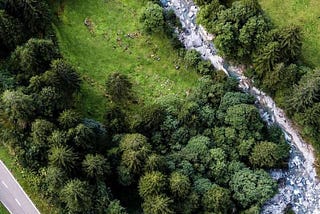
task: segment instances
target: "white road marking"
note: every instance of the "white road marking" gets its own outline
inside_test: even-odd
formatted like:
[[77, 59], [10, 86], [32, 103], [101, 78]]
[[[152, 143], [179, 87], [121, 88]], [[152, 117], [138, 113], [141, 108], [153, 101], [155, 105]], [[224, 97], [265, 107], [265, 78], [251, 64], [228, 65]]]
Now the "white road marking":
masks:
[[8, 190], [8, 187], [4, 181], [1, 181], [1, 182]]
[[18, 204], [21, 208], [21, 205], [19, 201], [17, 201], [19, 200], [15, 198], [15, 200]]
[[[29, 202], [34, 209], [32, 213], [40, 214], [39, 210], [37, 209], [31, 200], [28, 196], [24, 191], [18, 182], [15, 178], [11, 173], [4, 163], [0, 159], [0, 168], [2, 167], [6, 172], [7, 170], [8, 175], [14, 180], [17, 185], [17, 186], [23, 193], [28, 202]], [[19, 205], [21, 203], [16, 200]], [[11, 213], [9, 209], [8, 209], [10, 213]], [[25, 207], [25, 202], [24, 205]]]

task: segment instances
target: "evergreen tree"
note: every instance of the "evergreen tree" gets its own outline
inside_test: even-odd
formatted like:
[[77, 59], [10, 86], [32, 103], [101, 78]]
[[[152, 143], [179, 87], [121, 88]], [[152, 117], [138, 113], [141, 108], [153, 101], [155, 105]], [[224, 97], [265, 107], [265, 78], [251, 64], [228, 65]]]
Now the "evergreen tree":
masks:
[[139, 187], [139, 194], [142, 198], [146, 199], [150, 196], [155, 195], [159, 195], [159, 194], [164, 192], [166, 187], [166, 179], [164, 175], [162, 173], [154, 171], [154, 172], [147, 173], [143, 176], [140, 179], [138, 189]]
[[55, 45], [51, 40], [37, 39], [30, 39], [22, 46], [18, 46], [15, 50], [11, 55], [11, 63], [10, 61], [11, 68], [17, 75], [17, 80], [21, 83], [26, 84], [32, 76], [45, 72], [49, 67], [50, 62], [59, 56], [58, 51]]
[[0, 54], [4, 54], [8, 51], [13, 51], [16, 46], [21, 44], [24, 40], [24, 36], [22, 30], [22, 26], [20, 22], [13, 17], [12, 17], [5, 13], [5, 11], [1, 10], [0, 11], [0, 47], [1, 49]]
[[92, 204], [90, 187], [87, 182], [81, 181], [78, 179], [73, 179], [68, 182], [63, 188], [60, 193], [60, 199], [64, 202], [69, 213], [84, 213], [89, 212], [92, 208]]
[[4, 4], [5, 10], [8, 14], [17, 18], [23, 23], [24, 27], [24, 32], [28, 32], [29, 36], [43, 37], [43, 36], [50, 28], [50, 24], [51, 18], [49, 8], [45, 1], [37, 0], [4, 0]]
[[186, 176], [178, 172], [173, 172], [170, 177], [169, 179], [170, 189], [172, 193], [175, 197], [180, 198], [182, 199], [187, 197], [189, 193], [191, 184], [190, 181], [190, 179]]
[[172, 208], [171, 208], [173, 200], [168, 197], [164, 195], [155, 195], [147, 198], [142, 205], [143, 211], [146, 214], [173, 214], [174, 212]]
[[48, 156], [49, 162], [52, 166], [53, 166], [61, 168], [69, 171], [75, 167], [77, 159], [77, 156], [75, 152], [70, 148], [66, 146], [60, 145], [55, 145], [50, 149], [49, 158]]
[[116, 102], [118, 102], [128, 100], [131, 98], [132, 98], [132, 84], [127, 76], [118, 72], [116, 72], [109, 75], [106, 82], [106, 92], [110, 95], [112, 100]]
[[88, 154], [87, 154], [82, 164], [84, 169], [84, 170], [89, 177], [98, 179], [100, 178], [104, 178], [102, 177], [110, 172], [110, 166], [106, 159], [101, 155], [97, 154], [98, 155]]
[[219, 186], [214, 186], [208, 190], [204, 195], [202, 201], [203, 206], [204, 206], [206, 211], [215, 213], [220, 214], [225, 214], [230, 213], [231, 204], [230, 191], [226, 189]]

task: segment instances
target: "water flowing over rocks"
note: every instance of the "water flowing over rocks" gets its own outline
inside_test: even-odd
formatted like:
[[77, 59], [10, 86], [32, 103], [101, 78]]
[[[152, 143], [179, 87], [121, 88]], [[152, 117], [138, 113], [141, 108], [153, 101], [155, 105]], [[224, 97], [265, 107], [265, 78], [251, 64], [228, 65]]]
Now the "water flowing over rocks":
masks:
[[196, 49], [204, 59], [210, 60], [216, 69], [224, 71], [227, 75], [234, 76], [239, 80], [239, 85], [242, 90], [254, 96], [262, 118], [270, 124], [274, 123], [279, 125], [285, 134], [287, 140], [291, 147], [290, 156], [287, 170], [274, 170], [270, 171], [271, 176], [279, 182], [279, 192], [263, 206], [262, 213], [271, 214], [283, 213], [286, 207], [290, 206], [297, 214], [320, 213], [320, 185], [313, 165], [315, 161], [314, 153], [312, 147], [304, 142], [293, 126], [291, 122], [280, 108], [276, 107], [275, 102], [263, 92], [253, 86], [252, 81], [244, 76], [241, 68], [227, 64], [223, 58], [217, 55], [217, 51], [212, 42], [213, 36], [207, 33], [202, 27], [197, 25], [195, 20], [198, 9], [191, 0], [162, 0], [163, 6], [168, 9], [173, 9], [181, 22], [183, 31], [179, 32], [180, 39], [187, 49]]

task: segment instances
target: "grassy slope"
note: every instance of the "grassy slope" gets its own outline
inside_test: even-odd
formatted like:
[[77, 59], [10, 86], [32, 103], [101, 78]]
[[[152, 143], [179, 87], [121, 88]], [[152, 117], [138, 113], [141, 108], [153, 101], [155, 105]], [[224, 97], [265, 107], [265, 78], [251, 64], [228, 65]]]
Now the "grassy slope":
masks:
[[0, 201], [0, 214], [9, 214], [9, 213], [6, 209], [2, 204]]
[[[141, 103], [152, 103], [158, 98], [168, 94], [175, 94], [181, 96], [185, 96], [185, 92], [193, 86], [197, 79], [197, 75], [193, 72], [187, 71], [182, 64], [181, 60], [178, 56], [176, 51], [172, 49], [167, 39], [163, 35], [148, 36], [141, 33], [141, 26], [138, 19], [141, 8], [146, 4], [139, 0], [110, 0], [106, 1], [102, 0], [89, 1], [85, 0], [69, 0], [61, 6], [59, 14], [59, 20], [56, 25], [56, 29], [61, 50], [64, 56], [76, 66], [82, 75], [85, 81], [82, 91], [83, 96], [80, 99], [80, 104], [82, 111], [91, 117], [98, 119], [102, 117], [106, 103], [104, 96], [104, 83], [108, 74], [115, 71], [119, 71], [128, 74], [135, 85], [136, 90]], [[88, 28], [83, 24], [86, 17], [90, 18], [93, 24], [93, 32], [90, 33]], [[135, 39], [129, 38], [125, 35], [132, 33], [136, 33]], [[174, 69], [176, 64], [182, 67], [178, 70]], [[155, 57], [160, 57], [160, 61], [156, 60]]]
[[320, 41], [319, 37], [320, 33], [320, 1], [318, 0], [259, 0], [261, 4], [263, 9], [267, 12], [275, 23], [279, 26], [283, 26], [293, 24], [298, 25], [302, 27], [304, 40], [303, 45], [303, 57], [305, 61], [309, 64], [313, 66], [320, 67]]
[[[13, 156], [8, 153], [10, 153], [7, 148], [0, 144], [0, 160], [1, 160], [5, 163], [8, 168], [12, 173], [24, 190], [39, 210], [41, 213], [52, 214], [58, 213], [58, 212], [55, 208], [48, 204], [44, 198], [39, 195], [32, 184], [34, 184], [35, 180], [34, 176], [30, 173], [28, 172], [17, 164]], [[0, 214], [4, 214], [7, 212], [4, 212], [5, 208], [1, 207], [2, 205], [1, 203], [0, 210]]]

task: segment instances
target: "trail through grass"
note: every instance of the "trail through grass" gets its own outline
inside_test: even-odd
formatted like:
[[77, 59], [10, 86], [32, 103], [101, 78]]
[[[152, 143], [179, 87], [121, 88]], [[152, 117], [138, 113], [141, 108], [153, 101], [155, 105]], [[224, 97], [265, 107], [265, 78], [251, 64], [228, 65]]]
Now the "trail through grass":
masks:
[[[174, 94], [181, 97], [185, 96], [187, 90], [191, 89], [195, 83], [198, 77], [195, 73], [186, 69], [177, 51], [172, 48], [167, 38], [163, 34], [150, 36], [144, 34], [141, 30], [141, 26], [139, 22], [139, 14], [145, 3], [138, 0], [110, 0], [106, 1], [102, 0], [89, 1], [85, 0], [69, 0], [60, 5], [59, 14], [59, 19], [55, 26], [57, 33], [60, 48], [65, 58], [72, 62], [78, 69], [84, 80], [80, 102], [82, 112], [91, 117], [101, 120], [106, 103], [104, 85], [107, 75], [112, 72], [118, 71], [127, 74], [134, 83], [134, 87], [139, 98], [139, 103], [151, 104], [158, 98], [170, 94]], [[88, 26], [83, 23], [86, 19]], [[176, 66], [180, 67], [177, 71]]]
[[275, 23], [276, 25], [280, 26], [284, 26], [293, 24], [301, 26], [303, 35], [303, 57], [304, 61], [313, 66], [318, 67], [320, 66], [320, 1], [318, 0], [259, 0], [262, 6], [262, 7]]

